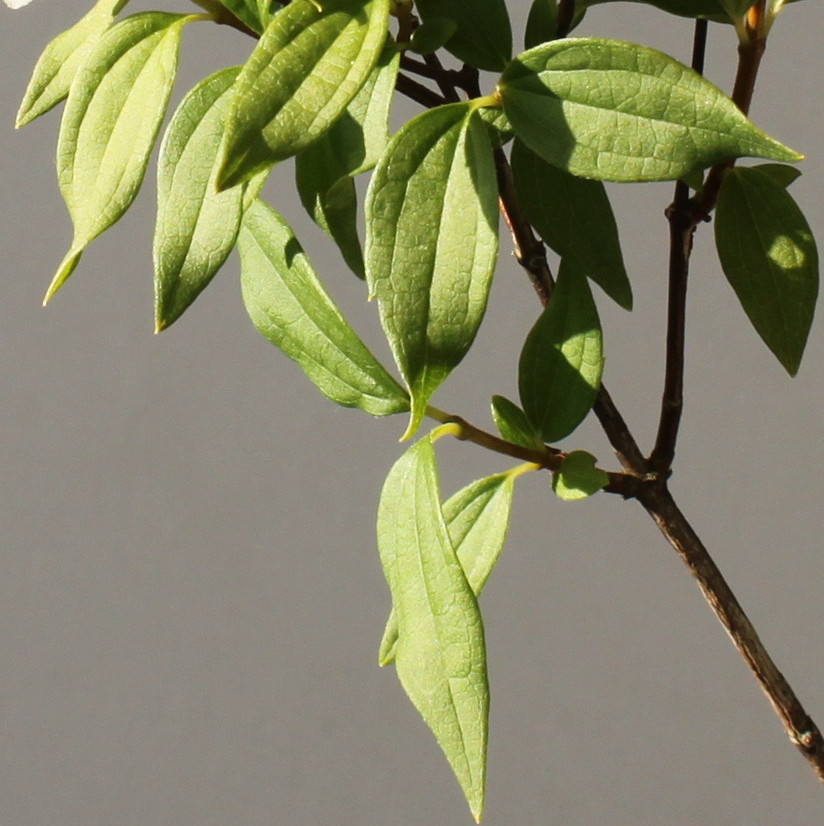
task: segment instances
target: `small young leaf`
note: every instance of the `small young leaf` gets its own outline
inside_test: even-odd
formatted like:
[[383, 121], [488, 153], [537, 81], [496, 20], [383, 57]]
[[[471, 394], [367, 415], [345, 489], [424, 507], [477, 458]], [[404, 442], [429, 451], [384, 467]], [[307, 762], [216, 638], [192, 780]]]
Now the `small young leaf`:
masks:
[[793, 163], [802, 157], [756, 128], [729, 98], [700, 75], [661, 52], [635, 44], [596, 38], [575, 38], [550, 42], [521, 54], [504, 70], [499, 88], [503, 106], [520, 140], [549, 163], [581, 177], [628, 182], [679, 179], [694, 171], [744, 154]]
[[234, 15], [240, 21], [256, 33], [261, 34], [268, 24], [272, 16], [269, 10], [271, 3], [267, 0], [217, 0], [220, 4]]
[[295, 156], [296, 184], [303, 206], [321, 228], [336, 242], [348, 266], [361, 278], [365, 276], [361, 245], [357, 229], [358, 205], [353, 177], [373, 167], [383, 152], [388, 141], [388, 117], [400, 56], [393, 44], [388, 44], [367, 81], [338, 120], [316, 141]]
[[584, 450], [570, 452], [564, 459], [558, 471], [553, 476], [552, 485], [554, 493], [561, 499], [567, 501], [574, 501], [586, 498], [604, 488], [608, 484], [609, 479], [606, 473], [595, 466], [596, 458]]
[[492, 398], [492, 415], [501, 437], [510, 442], [531, 449], [540, 449], [545, 446], [539, 434], [522, 409], [505, 397], [495, 394]]
[[117, 12], [121, 9], [127, 0], [99, 0], [83, 18], [70, 28], [60, 34], [48, 44], [38, 60], [16, 117], [15, 128], [20, 128], [47, 112], [67, 96], [74, 76], [93, 46], [111, 25]]
[[439, 107], [414, 118], [394, 137], [376, 169], [368, 190], [366, 206], [366, 273], [371, 294], [377, 298], [382, 324], [398, 365], [412, 395], [412, 416], [406, 435], [411, 435], [420, 423], [430, 397], [470, 348], [484, 314], [497, 254], [497, 183], [487, 128], [475, 117], [470, 102]]
[[753, 168], [740, 167], [729, 170], [725, 175], [719, 194], [715, 224], [716, 245], [723, 270], [750, 320], [761, 338], [789, 373], [795, 375], [799, 367], [813, 318], [819, 283], [817, 248], [811, 231], [803, 214], [784, 186], [776, 181], [773, 176]]
[[237, 79], [232, 113], [228, 124], [223, 167], [219, 176], [219, 188], [227, 188], [246, 180], [257, 172], [293, 155], [313, 142], [335, 122], [368, 78], [385, 45], [388, 21], [389, 0], [324, 0], [323, 5], [307, 0], [294, 0], [285, 8], [276, 14]]
[[505, 0], [416, 0], [415, 5], [424, 24], [431, 20], [441, 20], [446, 18], [454, 22], [457, 30], [445, 43], [446, 49], [460, 60], [476, 68], [494, 72], [501, 72], [512, 57], [512, 37], [510, 21]]
[[[528, 49], [557, 38], [558, 6], [558, 0], [533, 0], [529, 13], [525, 30], [524, 40], [525, 48]], [[579, 1], [575, 6], [570, 31], [577, 27], [583, 18], [586, 11], [586, 4]]]
[[529, 220], [547, 244], [561, 256], [575, 262], [579, 268], [621, 306], [628, 310], [632, 308], [632, 291], [625, 268], [615, 218], [604, 186], [601, 182], [580, 178], [549, 164], [530, 150], [517, 139], [512, 148], [511, 160], [514, 182], [522, 204]]
[[441, 511], [435, 457], [430, 438], [424, 438], [408, 450], [392, 468], [383, 487], [378, 514], [378, 544], [383, 568], [391, 593], [398, 624], [398, 639], [395, 655], [396, 670], [403, 688], [432, 731], [454, 771], [476, 820], [480, 820], [484, 799], [489, 698], [483, 626], [475, 595], [457, 556]]
[[175, 77], [181, 33], [184, 25], [198, 17], [157, 12], [148, 12], [129, 17], [111, 28], [96, 42], [73, 82], [64, 114], [58, 143], [57, 162], [60, 188], [74, 225], [73, 241], [46, 294], [47, 302], [75, 268], [85, 247], [120, 218], [132, 203], [142, 183], [150, 153], [158, 133]]
[[298, 364], [323, 394], [340, 405], [359, 408], [379, 417], [409, 410], [408, 396], [379, 363], [350, 327], [321, 285], [301, 247], [291, 230], [277, 213], [261, 201], [256, 201], [244, 214], [238, 241], [241, 263], [243, 299], [247, 310], [257, 330]]
[[[471, 588], [476, 596], [480, 594], [492, 570], [496, 565], [505, 541], [510, 516], [515, 477], [511, 474], [503, 473], [477, 480], [459, 491], [443, 504], [443, 516], [454, 548]], [[384, 667], [394, 661], [398, 637], [398, 626], [397, 615], [393, 608], [388, 619], [379, 651], [379, 664]]]
[[600, 322], [587, 280], [576, 268], [562, 261], [556, 286], [549, 304], [528, 335], [521, 354], [519, 366], [519, 391], [524, 411], [545, 442], [554, 442], [570, 434], [590, 411], [599, 389], [603, 364]]

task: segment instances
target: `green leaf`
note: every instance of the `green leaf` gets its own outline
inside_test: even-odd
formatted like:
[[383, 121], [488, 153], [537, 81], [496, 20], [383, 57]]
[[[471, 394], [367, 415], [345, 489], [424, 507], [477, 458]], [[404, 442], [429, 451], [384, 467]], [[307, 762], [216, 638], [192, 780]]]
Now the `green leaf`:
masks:
[[733, 168], [726, 173], [719, 194], [715, 224], [715, 240], [723, 271], [758, 334], [788, 372], [794, 376], [799, 367], [813, 318], [819, 283], [817, 248], [810, 228], [802, 212], [782, 184], [756, 168]]
[[253, 323], [260, 333], [298, 364], [323, 394], [340, 405], [359, 408], [377, 417], [409, 410], [409, 403], [405, 392], [379, 363], [350, 327], [320, 283], [301, 247], [291, 230], [277, 213], [261, 201], [256, 201], [244, 214], [238, 241], [241, 263], [243, 300]]
[[259, 34], [262, 33], [272, 18], [273, 14], [270, 10], [272, 3], [267, 0], [216, 0], [239, 20], [248, 27]]
[[425, 112], [406, 124], [390, 143], [373, 176], [366, 199], [366, 273], [371, 294], [377, 298], [382, 325], [398, 366], [412, 394], [412, 416], [406, 435], [411, 435], [420, 423], [432, 394], [460, 361], [471, 346], [484, 313], [497, 254], [497, 182], [487, 128], [474, 116], [471, 102], [444, 106]]
[[587, 452], [578, 450], [570, 452], [564, 459], [559, 469], [553, 476], [552, 486], [555, 493], [560, 499], [567, 501], [574, 501], [587, 498], [605, 487], [609, 483], [609, 478], [605, 472], [595, 466], [596, 458]]
[[478, 117], [487, 125], [492, 145], [495, 148], [503, 147], [514, 138], [514, 131], [505, 114], [501, 108], [493, 107], [484, 107], [477, 110]]
[[453, 547], [440, 505], [436, 463], [431, 441], [428, 437], [415, 444], [395, 463], [384, 485], [378, 513], [378, 543], [383, 569], [391, 592], [398, 623], [398, 641], [395, 654], [396, 671], [403, 688], [435, 735], [463, 790], [474, 818], [479, 820], [483, 811], [489, 700], [483, 625], [475, 596]]
[[409, 46], [410, 51], [424, 55], [430, 54], [443, 47], [456, 32], [458, 28], [457, 23], [453, 20], [441, 17], [434, 17], [423, 21], [413, 32]]
[[57, 163], [60, 188], [74, 225], [74, 237], [69, 251], [61, 263], [46, 295], [46, 303], [76, 267], [86, 246], [119, 219], [132, 203], [142, 183], [149, 157], [162, 121], [176, 73], [182, 26], [198, 17], [157, 12], [148, 12], [130, 17], [112, 27], [96, 42], [73, 82], [64, 114], [58, 141]]
[[796, 180], [800, 177], [802, 173], [797, 167], [783, 164], [769, 163], [755, 165], [753, 168], [771, 177], [775, 183], [782, 187], [787, 188]]
[[[509, 524], [515, 475], [510, 473], [503, 473], [477, 480], [459, 491], [443, 504], [443, 515], [451, 541], [474, 595], [479, 596], [497, 562], [504, 545]], [[379, 652], [379, 665], [384, 666], [394, 661], [398, 638], [398, 624], [397, 615], [393, 608], [387, 622]]]
[[342, 115], [326, 133], [296, 156], [296, 179], [298, 191], [303, 205], [316, 222], [337, 244], [348, 266], [361, 278], [365, 276], [361, 245], [357, 229], [358, 205], [353, 177], [373, 167], [383, 152], [388, 141], [388, 118], [400, 56], [393, 44], [388, 43], [369, 78]]
[[592, 407], [599, 389], [603, 365], [601, 328], [597, 312], [586, 278], [574, 267], [562, 261], [556, 286], [549, 304], [527, 336], [519, 361], [519, 391], [524, 411], [545, 442], [555, 442], [570, 434], [584, 418]]
[[492, 416], [501, 437], [510, 442], [531, 449], [543, 449], [544, 445], [539, 433], [529, 420], [522, 409], [505, 397], [495, 394], [492, 398]]
[[38, 60], [16, 118], [16, 128], [20, 128], [47, 112], [67, 96], [72, 80], [94, 45], [114, 21], [115, 15], [128, 0], [99, 0], [83, 18], [70, 28], [60, 34], [48, 44]]
[[367, 80], [384, 47], [388, 22], [389, 0], [325, 0], [321, 6], [311, 0], [294, 0], [288, 6], [275, 15], [237, 79], [234, 104], [228, 127], [223, 167], [219, 176], [219, 188], [228, 188], [293, 155], [313, 142], [334, 123]]
[[446, 49], [460, 60], [476, 68], [496, 72], [502, 71], [512, 57], [512, 33], [505, 0], [416, 0], [415, 5], [424, 24], [431, 20], [449, 19], [456, 24], [456, 31], [445, 45]]
[[[222, 70], [204, 79], [188, 93], [173, 116], [161, 145], [158, 167], [158, 205], [153, 250], [155, 281], [155, 319], [158, 332], [169, 326], [183, 314], [224, 263], [235, 243], [241, 220], [244, 184], [220, 193], [215, 188], [220, 149], [231, 99], [231, 87], [240, 69], [235, 67]], [[262, 178], [254, 181], [255, 195], [263, 182]]]
[[803, 157], [764, 134], [716, 87], [689, 68], [657, 50], [624, 42], [595, 38], [557, 40], [530, 50], [517, 57], [504, 71], [499, 88], [503, 106], [519, 138], [546, 161], [581, 177], [628, 182], [679, 179], [696, 170], [739, 156], [749, 155], [793, 163]]
[[[524, 40], [525, 46], [528, 49], [557, 38], [558, 0], [532, 0], [525, 30]], [[580, 1], [576, 3], [570, 30], [571, 32], [581, 21], [586, 11], [586, 5]]]
[[632, 291], [624, 264], [615, 218], [603, 183], [577, 177], [548, 163], [530, 150], [520, 141], [516, 140], [512, 147], [511, 161], [514, 183], [527, 217], [546, 243], [558, 254], [573, 261], [614, 300], [627, 310], [632, 309]]

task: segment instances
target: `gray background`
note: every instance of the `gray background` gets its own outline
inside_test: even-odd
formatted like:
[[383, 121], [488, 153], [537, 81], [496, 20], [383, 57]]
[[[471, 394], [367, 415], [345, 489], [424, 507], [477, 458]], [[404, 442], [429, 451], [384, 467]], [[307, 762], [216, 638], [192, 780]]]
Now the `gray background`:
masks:
[[[0, 281], [2, 409], [0, 413], [0, 822], [5, 826], [194, 826], [467, 824], [471, 821], [445, 762], [388, 669], [377, 669], [376, 652], [389, 602], [375, 549], [374, 516], [382, 478], [399, 452], [400, 418], [380, 421], [327, 403], [292, 365], [254, 332], [241, 307], [234, 258], [184, 319], [161, 336], [152, 336], [150, 255], [153, 181], [121, 225], [92, 245], [77, 272], [46, 311], [41, 296], [71, 237], [51, 168], [58, 119], [53, 115], [15, 134], [12, 119], [36, 55], [47, 41], [86, 11], [85, 0], [38, 1], [16, 14], [0, 7]], [[580, 505], [554, 502], [545, 475], [520, 480], [508, 548], [483, 597], [493, 693], [487, 823], [580, 825], [803, 824], [823, 822], [824, 792], [783, 734], [772, 712], [678, 561], [639, 508], [605, 495]], [[812, 715], [824, 720], [824, 556], [820, 494], [824, 326], [815, 327], [800, 376], [791, 381], [753, 335], [713, 260], [710, 227], [700, 234], [690, 300], [687, 406], [673, 488]], [[631, 316], [601, 300], [608, 347], [606, 381], [643, 445], [652, 442], [660, 387], [667, 186], [614, 188], [637, 303]], [[761, 126], [810, 156], [793, 191], [820, 236], [824, 228], [820, 34], [824, 10], [815, 0], [791, 7], [774, 31], [752, 116]], [[486, 425], [491, 392], [515, 396], [514, 369], [521, 339], [539, 311], [527, 283], [508, 256], [506, 245], [479, 343], [435, 403]], [[340, 303], [379, 352], [386, 353], [364, 292], [302, 218], [284, 166], [268, 189], [269, 198], [293, 220]], [[592, 11], [584, 32], [638, 40], [689, 59], [691, 25], [640, 6], [618, 3]], [[201, 24], [187, 29], [176, 99], [207, 71], [241, 61], [250, 46], [240, 35]], [[499, 457], [445, 440], [439, 443], [445, 491], [509, 465]], [[730, 29], [713, 26], [708, 74], [729, 89], [736, 42]], [[569, 442], [612, 462], [597, 428], [588, 422]]]

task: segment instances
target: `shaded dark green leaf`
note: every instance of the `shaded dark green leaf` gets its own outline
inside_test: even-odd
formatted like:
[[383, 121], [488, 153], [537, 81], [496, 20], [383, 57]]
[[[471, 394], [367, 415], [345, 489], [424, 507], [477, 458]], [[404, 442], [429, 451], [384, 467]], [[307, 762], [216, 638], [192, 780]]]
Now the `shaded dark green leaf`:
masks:
[[556, 286], [549, 304], [527, 336], [519, 361], [519, 391], [524, 411], [545, 442], [555, 442], [570, 434], [586, 416], [594, 403], [600, 384], [603, 362], [601, 328], [597, 312], [586, 277], [574, 267], [562, 261]]
[[494, 395], [491, 403], [493, 419], [502, 438], [514, 444], [531, 449], [542, 449], [544, 445], [539, 433], [529, 420], [523, 410], [508, 399], [499, 395]]
[[788, 372], [793, 376], [798, 370], [813, 319], [819, 283], [819, 262], [817, 248], [810, 228], [803, 214], [784, 186], [771, 175], [753, 168], [730, 169], [726, 174], [719, 194], [715, 224], [715, 240], [723, 271], [758, 334]]
[[605, 188], [601, 182], [580, 178], [548, 163], [531, 151], [520, 141], [516, 140], [512, 149], [511, 160], [514, 182], [527, 217], [546, 243], [561, 256], [575, 262], [582, 271], [600, 286], [616, 302], [626, 309], [632, 308], [632, 291], [625, 268], [615, 218]]

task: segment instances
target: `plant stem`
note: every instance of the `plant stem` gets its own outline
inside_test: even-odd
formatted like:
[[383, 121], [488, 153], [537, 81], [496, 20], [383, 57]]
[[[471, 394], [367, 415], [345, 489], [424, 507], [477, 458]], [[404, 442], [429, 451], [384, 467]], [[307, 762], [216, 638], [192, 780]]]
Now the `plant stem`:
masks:
[[[666, 212], [670, 230], [670, 248], [668, 278], [669, 293], [667, 327], [665, 380], [656, 442], [649, 460], [650, 469], [663, 478], [669, 474], [673, 461], [683, 407], [683, 392], [687, 291], [690, 259], [695, 229], [690, 207], [689, 188], [683, 181], [676, 182], [673, 202]], [[706, 20], [696, 20], [693, 41], [692, 68], [702, 75], [705, 60], [708, 26]]]
[[730, 636], [735, 646], [753, 673], [781, 721], [790, 739], [812, 766], [819, 779], [824, 783], [824, 738], [801, 704], [791, 687], [766, 650], [755, 629], [708, 552], [672, 498], [665, 484], [650, 484], [640, 488], [636, 496], [658, 526], [662, 533], [690, 570], [709, 605]]

